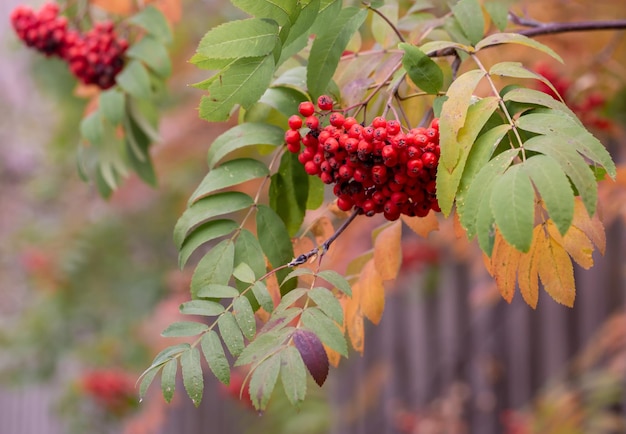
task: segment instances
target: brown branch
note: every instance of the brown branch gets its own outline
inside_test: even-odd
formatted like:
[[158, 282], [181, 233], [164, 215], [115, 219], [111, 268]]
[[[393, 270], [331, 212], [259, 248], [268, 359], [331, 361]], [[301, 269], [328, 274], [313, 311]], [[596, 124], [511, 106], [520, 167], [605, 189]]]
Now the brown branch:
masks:
[[529, 37], [569, 32], [589, 31], [612, 30], [621, 30], [626, 29], [626, 20], [604, 20], [602, 21], [586, 21], [567, 23], [555, 23], [535, 24], [532, 28], [518, 31], [516, 33]]

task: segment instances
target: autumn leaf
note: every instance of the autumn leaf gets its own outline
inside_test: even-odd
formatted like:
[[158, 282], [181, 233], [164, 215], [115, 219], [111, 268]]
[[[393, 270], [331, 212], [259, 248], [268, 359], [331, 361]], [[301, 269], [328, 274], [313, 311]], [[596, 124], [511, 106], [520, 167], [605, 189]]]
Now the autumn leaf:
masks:
[[131, 14], [134, 10], [134, 1], [130, 0], [90, 0], [91, 5], [96, 6], [101, 9], [109, 13], [118, 15], [127, 16]]
[[357, 283], [353, 285], [353, 297], [349, 299], [345, 299], [344, 310], [344, 322], [353, 348], [362, 355], [364, 350], [364, 324], [363, 315], [361, 311], [359, 301], [355, 295], [361, 291]]
[[381, 231], [376, 238], [374, 245], [374, 261], [376, 269], [382, 280], [390, 280], [396, 278], [402, 262], [402, 254], [401, 244], [402, 226], [399, 220], [392, 223]]
[[518, 283], [522, 297], [527, 304], [535, 310], [538, 302], [538, 275], [537, 262], [538, 258], [537, 251], [538, 242], [536, 238], [544, 236], [542, 225], [537, 225], [533, 231], [533, 239], [529, 251], [520, 255], [518, 269], [517, 273], [518, 277]]
[[297, 329], [293, 335], [293, 341], [295, 346], [299, 352], [305, 365], [313, 378], [320, 387], [323, 385], [327, 377], [329, 369], [329, 361], [323, 345], [318, 337], [313, 332], [303, 329]]
[[338, 367], [341, 358], [341, 354], [329, 347], [325, 345], [323, 345], [324, 349], [326, 352], [328, 359], [329, 363], [334, 367]]
[[538, 236], [535, 242], [537, 242], [537, 267], [539, 276], [546, 292], [556, 301], [569, 307], [572, 307], [575, 299], [575, 285], [573, 271], [573, 267], [569, 256], [563, 247], [552, 237], [548, 236]]
[[358, 297], [360, 301], [360, 308], [364, 316], [368, 318], [372, 323], [377, 324], [379, 323], [383, 313], [385, 301], [385, 292], [383, 284], [383, 280], [376, 268], [374, 260], [372, 259], [366, 263], [361, 272], [358, 282], [360, 293]]
[[401, 220], [412, 230], [418, 235], [426, 239], [431, 232], [439, 229], [439, 222], [435, 212], [431, 210], [426, 217], [411, 217], [404, 215], [401, 216]]
[[606, 248], [606, 237], [604, 227], [597, 214], [590, 218], [580, 198], [576, 197], [574, 208], [574, 216], [572, 226], [581, 230], [598, 249], [601, 254], [604, 255]]
[[551, 237], [555, 239], [567, 252], [572, 258], [572, 259], [582, 267], [588, 269], [592, 267], [594, 262], [592, 256], [594, 248], [592, 243], [584, 232], [578, 228], [573, 226], [569, 228], [564, 236], [561, 235], [555, 225], [552, 221], [548, 221], [546, 226]]
[[495, 236], [494, 245], [491, 258], [491, 272], [496, 282], [498, 288], [503, 298], [510, 303], [512, 300], [515, 292], [516, 276], [519, 260], [522, 253], [506, 242], [497, 229]]

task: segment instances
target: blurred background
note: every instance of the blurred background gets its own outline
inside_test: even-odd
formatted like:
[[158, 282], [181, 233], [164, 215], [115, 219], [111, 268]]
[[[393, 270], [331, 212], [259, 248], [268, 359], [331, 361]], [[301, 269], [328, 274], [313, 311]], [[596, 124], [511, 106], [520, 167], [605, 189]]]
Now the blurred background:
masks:
[[[606, 255], [594, 254], [595, 266], [590, 270], [576, 269], [577, 297], [574, 309], [565, 308], [542, 293], [536, 311], [526, 306], [518, 293], [510, 305], [503, 301], [483, 265], [477, 245], [455, 237], [451, 224], [445, 222], [427, 239], [406, 235], [402, 277], [387, 287], [388, 299], [380, 326], [367, 326], [364, 357], [354, 354], [332, 371], [323, 390], [311, 382], [306, 403], [299, 411], [291, 408], [284, 397], [275, 392], [268, 411], [260, 418], [245, 399], [239, 401], [239, 386], [246, 372], [236, 373], [231, 387], [222, 386], [208, 373], [203, 403], [195, 410], [180, 384], [171, 405], [162, 400], [157, 380], [142, 403], [137, 403], [135, 381], [159, 350], [172, 343], [160, 337], [160, 332], [178, 317], [178, 304], [188, 299], [189, 270], [179, 271], [171, 232], [189, 197], [206, 172], [206, 151], [214, 138], [233, 124], [209, 124], [196, 117], [200, 92], [188, 86], [205, 78], [188, 61], [202, 35], [213, 25], [241, 15], [225, 0], [168, 0], [156, 1], [174, 23], [173, 76], [161, 105], [161, 141], [152, 150], [160, 185], [154, 190], [132, 176], [108, 201], [101, 198], [93, 187], [80, 181], [76, 170], [77, 126], [86, 109], [89, 91], [78, 86], [61, 61], [44, 58], [20, 44], [10, 27], [9, 14], [17, 4], [42, 5], [38, 0], [2, 0], [0, 10], [0, 198], [0, 434], [122, 433], [126, 434], [223, 433], [587, 433], [626, 434], [626, 170], [623, 164], [626, 145], [626, 34], [612, 31], [567, 34], [540, 38], [565, 58], [565, 65], [542, 64], [535, 67], [565, 87], [568, 104], [579, 106], [578, 114], [610, 150], [619, 167], [618, 181], [602, 181], [599, 200], [607, 234]], [[626, 4], [608, 0], [535, 1], [517, 2], [513, 9], [541, 21], [626, 18]], [[358, 255], [348, 247], [367, 228], [356, 226], [344, 235], [342, 253]], [[519, 49], [508, 59], [534, 63], [530, 53]], [[108, 8], [124, 7], [124, 1], [94, 1]]]

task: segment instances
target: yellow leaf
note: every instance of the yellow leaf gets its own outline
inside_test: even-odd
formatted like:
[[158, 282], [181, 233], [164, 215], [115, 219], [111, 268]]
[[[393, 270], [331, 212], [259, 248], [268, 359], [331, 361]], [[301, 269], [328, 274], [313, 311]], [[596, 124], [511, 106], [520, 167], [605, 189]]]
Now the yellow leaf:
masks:
[[402, 253], [401, 244], [402, 226], [399, 220], [392, 223], [381, 231], [376, 238], [374, 245], [374, 261], [376, 269], [382, 280], [391, 280], [397, 277], [402, 261]]
[[499, 231], [496, 231], [493, 250], [491, 258], [491, 270], [495, 279], [498, 288], [503, 298], [510, 303], [514, 296], [516, 284], [516, 274], [521, 254], [522, 253], [507, 243], [502, 236]]
[[360, 289], [357, 282], [353, 287], [353, 298], [347, 299], [344, 310], [345, 312], [345, 317], [344, 321], [347, 329], [349, 338], [353, 348], [362, 355], [364, 350], [364, 326], [363, 315], [360, 309], [359, 302], [354, 296]]
[[383, 313], [385, 301], [385, 293], [382, 279], [375, 267], [374, 260], [370, 260], [365, 265], [357, 283], [360, 288], [360, 308], [364, 316], [368, 318], [372, 323], [377, 324], [379, 323]]
[[603, 256], [606, 249], [606, 237], [604, 227], [598, 216], [597, 211], [593, 217], [589, 217], [582, 201], [577, 197], [575, 202], [574, 217], [571, 225], [581, 230], [593, 243], [598, 249]]
[[592, 243], [584, 232], [575, 226], [570, 227], [564, 236], [561, 235], [553, 222], [550, 219], [547, 223], [548, 232], [552, 238], [554, 238], [581, 267], [588, 269], [592, 267], [594, 262], [592, 256], [594, 248]]
[[401, 216], [402, 221], [411, 229], [417, 234], [424, 238], [427, 238], [430, 232], [435, 231], [439, 229], [439, 222], [435, 212], [431, 210], [427, 216], [422, 218], [418, 217], [409, 217], [405, 215]]
[[554, 300], [569, 307], [572, 307], [575, 299], [575, 285], [573, 271], [573, 267], [569, 256], [563, 247], [553, 238], [549, 236], [542, 236], [537, 238], [538, 243], [536, 247], [537, 251], [537, 267], [539, 276], [546, 291]]
[[537, 237], [544, 237], [543, 226], [538, 224], [533, 231], [533, 239], [529, 251], [520, 255], [518, 270], [518, 283], [522, 297], [527, 304], [535, 310], [538, 302], [538, 290], [537, 247], [541, 241]]

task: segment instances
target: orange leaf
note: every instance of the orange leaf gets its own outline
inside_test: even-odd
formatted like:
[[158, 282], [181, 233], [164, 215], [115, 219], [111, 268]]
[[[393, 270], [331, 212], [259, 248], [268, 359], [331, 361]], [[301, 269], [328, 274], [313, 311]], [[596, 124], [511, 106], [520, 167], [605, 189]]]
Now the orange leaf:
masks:
[[366, 263], [357, 282], [360, 292], [360, 308], [364, 316], [368, 318], [372, 323], [377, 324], [379, 323], [383, 313], [385, 301], [385, 293], [382, 279], [375, 266], [373, 259]]
[[181, 20], [182, 12], [182, 7], [181, 0], [154, 0], [150, 2], [161, 11], [166, 19], [171, 25]]
[[542, 236], [537, 238], [538, 243], [537, 248], [537, 267], [539, 276], [546, 291], [554, 300], [569, 307], [572, 307], [575, 299], [575, 285], [573, 271], [573, 267], [569, 256], [563, 247], [553, 238], [549, 236]]
[[336, 351], [332, 349], [325, 345], [323, 345], [327, 355], [330, 364], [334, 367], [338, 367], [341, 357], [341, 355]]
[[521, 252], [516, 249], [507, 243], [502, 236], [499, 231], [496, 231], [493, 250], [491, 258], [491, 268], [498, 288], [503, 298], [510, 303], [514, 296], [516, 284], [516, 274]]
[[535, 310], [538, 302], [538, 292], [537, 247], [540, 242], [537, 237], [544, 237], [543, 226], [538, 224], [533, 231], [533, 238], [529, 252], [520, 254], [518, 270], [518, 284], [520, 288], [520, 292], [525, 302]]
[[553, 222], [550, 219], [547, 223], [548, 232], [552, 238], [554, 238], [581, 267], [588, 269], [592, 267], [594, 262], [592, 256], [594, 248], [592, 243], [584, 232], [575, 226], [570, 227], [564, 236], [561, 235]]
[[427, 216], [422, 218], [418, 217], [410, 217], [403, 215], [401, 217], [402, 221], [417, 234], [425, 238], [427, 238], [430, 232], [435, 231], [439, 229], [439, 222], [437, 217], [435, 213], [431, 210]]
[[109, 13], [126, 16], [131, 14], [134, 9], [134, 1], [130, 0], [91, 0], [91, 4], [98, 7], [103, 10]]
[[376, 238], [374, 245], [374, 261], [376, 269], [382, 280], [396, 279], [402, 260], [401, 238], [402, 232], [402, 226], [399, 220], [392, 223], [381, 231]]
[[358, 300], [354, 298], [354, 296], [360, 289], [357, 282], [352, 288], [353, 291], [353, 298], [347, 300], [344, 308], [345, 314], [344, 322], [346, 326], [353, 349], [362, 355], [364, 350], [364, 326], [363, 315], [360, 308]]
[[604, 227], [598, 216], [597, 212], [590, 218], [581, 200], [577, 197], [575, 202], [574, 217], [571, 225], [581, 230], [593, 243], [598, 249], [603, 256], [606, 249], [606, 237]]

